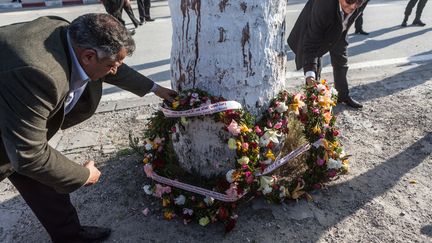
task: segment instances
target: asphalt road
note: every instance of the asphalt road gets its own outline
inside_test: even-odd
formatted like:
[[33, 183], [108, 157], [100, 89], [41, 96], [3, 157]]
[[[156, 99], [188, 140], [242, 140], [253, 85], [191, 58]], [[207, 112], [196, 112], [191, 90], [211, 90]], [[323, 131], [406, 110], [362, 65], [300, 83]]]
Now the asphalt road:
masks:
[[[426, 5], [423, 14], [422, 20], [428, 24], [424, 27], [415, 27], [411, 26], [401, 29], [400, 24], [403, 18], [403, 14], [407, 1], [382, 0], [370, 2], [364, 13], [364, 29], [369, 32], [370, 36], [349, 35], [349, 58], [350, 70], [360, 69], [365, 70], [382, 66], [395, 66], [394, 72], [398, 71], [397, 66], [410, 64], [432, 60], [432, 9], [432, 4]], [[171, 24], [170, 12], [167, 0], [161, 0], [152, 2], [151, 15], [156, 18], [155, 22], [145, 24], [136, 30], [135, 40], [138, 46], [133, 56], [126, 59], [126, 63], [145, 75], [162, 85], [170, 87], [170, 60], [171, 38], [172, 29]], [[51, 15], [57, 15], [72, 20], [78, 16], [90, 12], [106, 12], [101, 4], [92, 4], [55, 8], [42, 8], [0, 11], [0, 21], [2, 25], [31, 20], [40, 16]], [[306, 1], [302, 0], [289, 1], [287, 20], [287, 33], [289, 33]], [[107, 85], [104, 89], [104, 95], [103, 100], [115, 100], [129, 98], [134, 95], [122, 91], [116, 87]], [[288, 71], [288, 78], [303, 75], [295, 71], [292, 52], [287, 50], [289, 62]], [[328, 56], [324, 61], [324, 65], [328, 65], [322, 72], [332, 72], [328, 66], [329, 62]], [[129, 21], [128, 28], [133, 27], [125, 13], [124, 20]], [[136, 2], [132, 2], [137, 16]], [[410, 20], [414, 19], [414, 12]], [[350, 30], [352, 34], [354, 28]]]

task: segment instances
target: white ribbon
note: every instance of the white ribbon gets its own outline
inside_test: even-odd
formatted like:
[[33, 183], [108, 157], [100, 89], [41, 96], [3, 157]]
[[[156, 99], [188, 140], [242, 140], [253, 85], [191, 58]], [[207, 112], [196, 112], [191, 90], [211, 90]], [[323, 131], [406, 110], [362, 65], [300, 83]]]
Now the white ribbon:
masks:
[[276, 161], [270, 165], [261, 173], [257, 173], [254, 175], [258, 176], [262, 176], [270, 173], [279, 168], [283, 165], [287, 163], [289, 161], [299, 156], [307, 151], [313, 146], [317, 148], [318, 147], [322, 144], [321, 138], [315, 142], [312, 145], [308, 143], [303, 145], [292, 151], [288, 154], [282, 158]]
[[143, 167], [145, 167], [145, 172], [148, 177], [151, 178], [156, 181], [163, 184], [181, 189], [198, 194], [205, 196], [211, 197], [220, 201], [227, 202], [234, 202], [238, 200], [246, 194], [248, 192], [246, 192], [241, 195], [236, 196], [238, 197], [229, 197], [225, 194], [220, 193], [192, 185], [184, 183], [164, 177], [161, 176], [156, 173], [151, 169], [151, 165], [147, 164]]
[[212, 114], [224, 111], [231, 110], [241, 109], [242, 105], [236, 101], [221, 101], [223, 102], [219, 102], [211, 104], [188, 110], [181, 111], [177, 111], [161, 107], [160, 108], [160, 109], [164, 114], [167, 117], [189, 117], [205, 115]]

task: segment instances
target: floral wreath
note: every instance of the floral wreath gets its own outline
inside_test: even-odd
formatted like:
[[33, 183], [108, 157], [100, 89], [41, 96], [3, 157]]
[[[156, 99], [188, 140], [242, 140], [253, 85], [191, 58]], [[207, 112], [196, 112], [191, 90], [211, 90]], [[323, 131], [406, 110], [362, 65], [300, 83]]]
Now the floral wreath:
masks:
[[[336, 104], [337, 92], [327, 84], [326, 80], [323, 81], [304, 87], [305, 94], [290, 94], [286, 91], [282, 91], [273, 99], [260, 121], [256, 122], [251, 114], [241, 109], [230, 109], [208, 115], [217, 122], [221, 122], [231, 136], [226, 142], [229, 149], [236, 150], [236, 166], [230, 170], [225, 175], [208, 180], [204, 180], [183, 170], [178, 163], [172, 146], [171, 135], [190, 118], [167, 118], [162, 111], [158, 111], [150, 120], [143, 144], [136, 138], [131, 137], [131, 146], [143, 154], [146, 174], [155, 180], [152, 174], [206, 188], [215, 193], [219, 193], [238, 200], [226, 202], [218, 200], [211, 196], [205, 196], [171, 186], [165, 186], [153, 180], [152, 184], [143, 186], [145, 193], [160, 198], [163, 208], [164, 219], [182, 218], [185, 224], [195, 219], [202, 226], [218, 221], [224, 222], [226, 233], [234, 228], [237, 218], [236, 209], [238, 204], [253, 197], [263, 196], [270, 202], [280, 202], [290, 199], [305, 198], [312, 201], [312, 197], [307, 192], [313, 189], [323, 188], [324, 183], [348, 171], [348, 160], [338, 139], [339, 132], [335, 125], [336, 119], [331, 110]], [[186, 111], [226, 101], [220, 97], [214, 97], [203, 91], [195, 89], [181, 92], [172, 104], [163, 104], [167, 108], [177, 111]], [[277, 164], [282, 165], [282, 160], [287, 157], [294, 158], [309, 149], [301, 162], [303, 169], [288, 180], [280, 173], [266, 173]], [[296, 123], [299, 130], [307, 143], [294, 151], [286, 151], [284, 144], [290, 143], [288, 135]], [[287, 155], [281, 160], [280, 156]]]

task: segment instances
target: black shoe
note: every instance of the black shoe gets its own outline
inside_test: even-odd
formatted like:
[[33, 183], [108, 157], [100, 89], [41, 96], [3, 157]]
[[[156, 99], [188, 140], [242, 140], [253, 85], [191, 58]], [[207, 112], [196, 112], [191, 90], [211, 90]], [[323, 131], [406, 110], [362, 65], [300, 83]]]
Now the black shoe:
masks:
[[107, 228], [92, 226], [81, 226], [81, 228], [74, 240], [76, 239], [76, 242], [95, 242], [95, 241], [99, 242], [109, 237], [111, 233], [111, 229]]
[[153, 19], [150, 17], [145, 17], [145, 21], [148, 22], [152, 22], [156, 20], [154, 19]]
[[144, 19], [140, 19], [139, 25], [144, 25], [142, 24], [146, 21]]
[[135, 29], [130, 29], [132, 30], [128, 30], [128, 31], [131, 36], [135, 35], [136, 32]]
[[356, 109], [362, 108], [363, 106], [362, 104], [355, 100], [350, 97], [346, 97], [348, 98], [338, 98], [338, 103], [345, 103], [346, 105]]
[[412, 24], [412, 25], [421, 26], [422, 27], [426, 25], [425, 23], [424, 23], [420, 20], [414, 20]]
[[365, 35], [369, 35], [369, 33], [364, 31], [362, 28], [361, 30], [357, 30], [356, 29], [355, 34]]
[[407, 21], [403, 21], [401, 25], [403, 27], [407, 27]]

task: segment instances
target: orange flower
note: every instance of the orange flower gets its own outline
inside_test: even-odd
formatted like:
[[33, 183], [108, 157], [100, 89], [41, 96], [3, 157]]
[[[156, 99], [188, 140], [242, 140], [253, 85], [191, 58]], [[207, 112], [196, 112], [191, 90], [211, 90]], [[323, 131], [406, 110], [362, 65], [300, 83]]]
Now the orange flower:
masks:
[[164, 212], [164, 219], [169, 220], [173, 219], [175, 215], [174, 213], [168, 210]]

